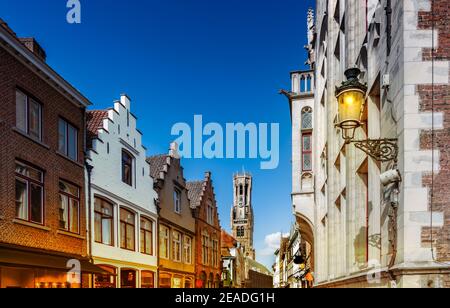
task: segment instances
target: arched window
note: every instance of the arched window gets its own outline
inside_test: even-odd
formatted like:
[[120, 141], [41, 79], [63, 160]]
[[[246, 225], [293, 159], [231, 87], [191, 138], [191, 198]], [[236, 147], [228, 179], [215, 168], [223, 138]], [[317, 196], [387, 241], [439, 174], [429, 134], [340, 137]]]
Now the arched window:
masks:
[[114, 246], [114, 208], [112, 204], [102, 199], [96, 197], [94, 200], [94, 228], [95, 242], [107, 245]]
[[141, 217], [140, 226], [140, 243], [141, 253], [149, 255], [153, 255], [153, 222], [145, 217]]
[[120, 226], [121, 248], [124, 249], [134, 251], [135, 249], [135, 224], [136, 226], [135, 218], [135, 214], [121, 207], [120, 212]]
[[301, 119], [301, 126], [302, 130], [311, 129], [313, 128], [313, 112], [312, 108], [308, 107], [306, 107], [302, 110]]

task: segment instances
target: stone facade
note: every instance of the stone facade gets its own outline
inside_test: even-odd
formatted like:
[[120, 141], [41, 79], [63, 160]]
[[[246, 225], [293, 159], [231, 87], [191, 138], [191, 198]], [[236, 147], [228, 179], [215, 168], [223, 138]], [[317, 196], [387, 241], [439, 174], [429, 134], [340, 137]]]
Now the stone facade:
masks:
[[[315, 285], [319, 287], [448, 287], [449, 275], [448, 201], [450, 197], [448, 190], [448, 120], [449, 44], [447, 16], [448, 12], [448, 1], [406, 0], [402, 1], [368, 0], [365, 7], [358, 2], [317, 0], [315, 27], [309, 26], [309, 62], [315, 73], [314, 120], [314, 188], [315, 204], [313, 228]], [[355, 139], [398, 138], [399, 153], [397, 162], [379, 163], [352, 145], [345, 145], [340, 130], [335, 127], [338, 112], [334, 89], [343, 81], [345, 69], [356, 66], [363, 72], [360, 77], [368, 86], [365, 111], [362, 116], [365, 125], [356, 132]], [[400, 183], [383, 186], [380, 182], [380, 175], [392, 169], [397, 169], [403, 178]], [[303, 215], [307, 216], [309, 212], [301, 208]]]
[[233, 184], [234, 189], [233, 194], [233, 206], [231, 210], [231, 225], [233, 237], [237, 239], [241, 243], [245, 256], [255, 260], [256, 256], [253, 244], [254, 220], [252, 202], [252, 188], [253, 180], [251, 175], [246, 173], [234, 175]]
[[[87, 123], [89, 139], [88, 164], [93, 167], [92, 171], [87, 173], [88, 179], [90, 175], [90, 198], [87, 205], [91, 228], [91, 242], [92, 256], [95, 263], [104, 267], [118, 276], [106, 278], [114, 281], [110, 284], [105, 283], [105, 277], [94, 277], [94, 287], [117, 287], [128, 288], [155, 287], [157, 275], [157, 242], [156, 238], [158, 217], [155, 202], [157, 195], [153, 188], [153, 180], [150, 174], [149, 165], [146, 161], [146, 149], [142, 143], [142, 135], [137, 126], [137, 118], [131, 113], [131, 102], [127, 95], [122, 95], [119, 100], [114, 102], [113, 108], [105, 110], [89, 111], [87, 115]], [[130, 158], [128, 170], [124, 163], [125, 155]], [[128, 228], [123, 227], [126, 219]]]

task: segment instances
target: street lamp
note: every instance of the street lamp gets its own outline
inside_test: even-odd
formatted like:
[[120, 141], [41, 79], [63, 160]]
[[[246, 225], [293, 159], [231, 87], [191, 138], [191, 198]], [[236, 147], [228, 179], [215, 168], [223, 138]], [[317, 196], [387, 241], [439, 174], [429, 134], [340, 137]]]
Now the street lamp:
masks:
[[335, 125], [342, 130], [342, 136], [346, 144], [354, 143], [356, 147], [363, 151], [370, 156], [378, 161], [382, 162], [397, 161], [398, 151], [397, 139], [378, 139], [354, 140], [356, 128], [363, 126], [362, 117], [365, 107], [365, 98], [367, 90], [367, 86], [359, 81], [358, 77], [361, 72], [358, 68], [350, 68], [345, 73], [347, 80], [343, 82], [341, 86], [336, 88], [336, 95], [338, 102], [338, 123]]

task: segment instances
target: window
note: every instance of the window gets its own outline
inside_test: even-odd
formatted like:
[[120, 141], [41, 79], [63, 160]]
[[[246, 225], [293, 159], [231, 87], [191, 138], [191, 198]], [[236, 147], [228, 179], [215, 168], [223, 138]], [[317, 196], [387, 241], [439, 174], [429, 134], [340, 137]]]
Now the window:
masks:
[[148, 271], [142, 271], [141, 274], [141, 288], [153, 288], [155, 287], [154, 283], [155, 277], [154, 272]]
[[242, 225], [242, 227], [237, 227], [237, 237], [244, 237], [245, 235], [245, 229]]
[[173, 261], [180, 262], [181, 262], [181, 233], [176, 231], [173, 231], [172, 236], [172, 257]]
[[159, 275], [159, 288], [170, 288], [172, 287], [172, 283], [171, 282], [172, 278], [171, 275], [163, 273]]
[[214, 223], [214, 208], [212, 203], [209, 199], [208, 201], [207, 208], [207, 222], [211, 225], [215, 224]]
[[76, 161], [78, 158], [78, 129], [73, 126], [64, 120], [59, 118], [58, 135], [58, 149], [60, 153]]
[[192, 262], [192, 238], [187, 236], [185, 236], [184, 239], [183, 259], [186, 264], [191, 264]]
[[94, 224], [95, 242], [103, 244], [113, 246], [114, 244], [114, 231], [113, 233], [114, 220], [113, 205], [99, 198], [95, 198], [94, 203], [94, 207], [95, 218]]
[[128, 289], [136, 288], [136, 271], [134, 270], [122, 269], [120, 274], [121, 278], [121, 288]]
[[132, 173], [133, 163], [133, 158], [129, 153], [124, 150], [122, 150], [122, 181], [126, 184], [130, 186], [132, 186], [133, 180], [132, 181], [132, 177], [133, 171]]
[[134, 251], [135, 249], [135, 215], [131, 212], [127, 210], [122, 208], [121, 210], [120, 208], [120, 220], [121, 248]]
[[150, 220], [145, 218], [141, 218], [140, 229], [141, 227], [140, 235], [141, 249], [141, 253], [143, 253], [149, 255], [153, 255], [153, 222]]
[[44, 204], [43, 199], [44, 191], [43, 172], [34, 168], [19, 162], [16, 162], [16, 218], [33, 223], [42, 224], [44, 223]]
[[179, 190], [175, 189], [174, 192], [174, 211], [179, 214], [181, 213], [181, 192]]
[[94, 278], [94, 288], [116, 288], [116, 283], [117, 269], [113, 267], [106, 265], [99, 265], [100, 268], [111, 274], [96, 274]]
[[212, 240], [212, 266], [217, 267], [218, 265], [218, 241], [216, 240]]
[[184, 283], [184, 287], [185, 289], [189, 289], [193, 287], [192, 279], [188, 278], [186, 278]]
[[169, 243], [170, 239], [169, 232], [170, 232], [168, 228], [164, 226], [160, 226], [160, 257], [165, 259], [169, 259]]
[[209, 236], [206, 234], [202, 236], [202, 261], [203, 265], [209, 265]]
[[39, 103], [22, 92], [16, 89], [16, 126], [19, 130], [33, 138], [38, 140], [42, 140], [42, 107]]
[[303, 134], [302, 135], [302, 170], [305, 171], [312, 171], [312, 134], [310, 133], [305, 133]]
[[60, 209], [59, 210], [60, 224], [59, 228], [63, 230], [68, 231], [72, 233], [79, 234], [80, 232], [79, 228], [80, 214], [80, 192], [79, 188], [73, 185], [63, 181], [60, 181], [59, 186]]
[[313, 118], [312, 109], [308, 107], [302, 110], [301, 121], [302, 121], [301, 126], [302, 129], [312, 129], [313, 127]]

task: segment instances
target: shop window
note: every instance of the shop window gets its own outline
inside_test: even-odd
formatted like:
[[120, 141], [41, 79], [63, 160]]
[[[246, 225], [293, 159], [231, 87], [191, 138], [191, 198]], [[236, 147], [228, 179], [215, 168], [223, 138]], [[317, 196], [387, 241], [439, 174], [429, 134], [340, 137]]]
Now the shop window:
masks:
[[159, 288], [171, 288], [171, 275], [162, 273], [159, 276]]
[[155, 277], [154, 272], [148, 271], [142, 271], [141, 274], [141, 288], [153, 288], [155, 287], [154, 283]]
[[100, 265], [98, 266], [110, 274], [96, 275], [94, 277], [94, 288], [116, 288], [117, 286], [116, 284], [117, 270], [115, 267], [104, 265]]
[[134, 270], [122, 269], [121, 272], [121, 288], [127, 289], [136, 288], [136, 271]]

